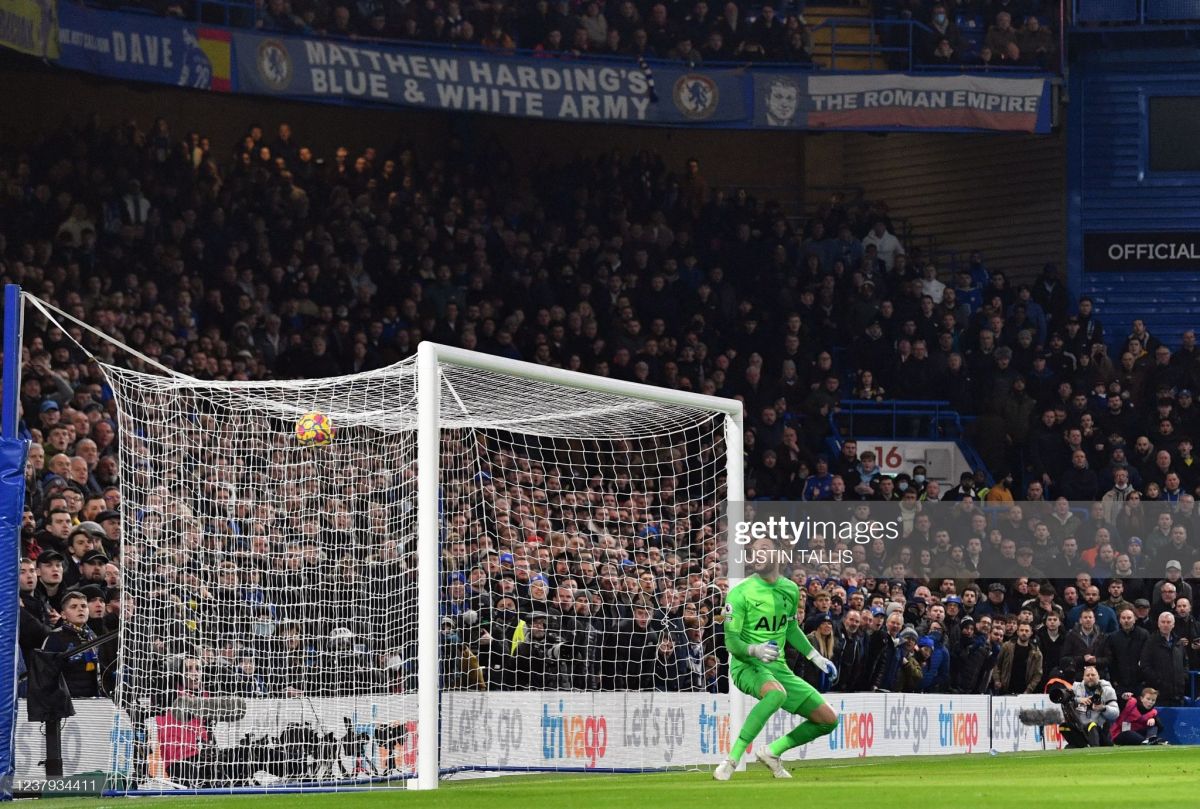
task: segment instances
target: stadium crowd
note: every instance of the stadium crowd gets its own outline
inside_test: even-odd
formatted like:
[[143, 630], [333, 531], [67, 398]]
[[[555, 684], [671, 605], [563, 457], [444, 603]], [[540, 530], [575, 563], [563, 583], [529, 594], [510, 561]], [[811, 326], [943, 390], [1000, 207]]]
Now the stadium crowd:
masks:
[[[323, 163], [285, 123], [272, 136], [254, 125], [231, 153], [218, 153], [200, 133], [173, 133], [167, 121], [103, 127], [96, 118], [19, 149], [0, 146], [0, 275], [164, 364], [204, 380], [324, 377], [378, 368], [412, 355], [422, 338], [595, 374], [743, 399], [747, 497], [858, 501], [912, 512], [902, 547], [857, 546], [853, 565], [790, 570], [807, 595], [801, 619], [815, 646], [842, 670], [835, 685], [795, 664], [824, 689], [1017, 693], [1039, 691], [1049, 675], [1093, 664], [1124, 693], [1150, 684], [1168, 706], [1185, 697], [1187, 669], [1200, 668], [1200, 635], [1190, 606], [1200, 561], [1188, 542], [1195, 530], [1198, 351], [1190, 330], [1174, 352], [1136, 320], [1129, 331], [1100, 321], [1089, 299], [1073, 300], [1052, 263], [1022, 285], [986, 268], [982, 255], [947, 273], [898, 239], [886, 205], [834, 197], [800, 224], [742, 190], [711, 187], [698, 160], [674, 168], [652, 153], [606, 153], [555, 166], [518, 167], [493, 144], [474, 154], [452, 140], [438, 154], [341, 148]], [[129, 480], [163, 471], [154, 458], [128, 461], [139, 438], [122, 435], [110, 386], [86, 354], [127, 361], [74, 325], [70, 336], [27, 316], [21, 403], [30, 449], [21, 577], [23, 646], [80, 641], [131, 622], [129, 653], [157, 680], [145, 692], [168, 691], [185, 675], [213, 692], [253, 696], [411, 689], [415, 620], [382, 635], [371, 615], [412, 594], [412, 548], [396, 481], [407, 469], [366, 468], [383, 481], [367, 499], [342, 491], [340, 474], [287, 490], [259, 486], [263, 465], [213, 466], [203, 441], [181, 448], [192, 478], [138, 486], [138, 503], [121, 503]], [[443, 683], [448, 688], [616, 688], [725, 691], [721, 613], [728, 580], [710, 517], [721, 486], [678, 475], [643, 487], [636, 476], [570, 474], [547, 453], [489, 449], [487, 477], [470, 482], [487, 512], [446, 528], [442, 603]], [[829, 417], [844, 399], [931, 398], [931, 393], [978, 419], [973, 440], [993, 473], [935, 482], [924, 468], [890, 477], [852, 440], [828, 456]], [[111, 693], [118, 679], [113, 643], [72, 658], [68, 679], [77, 697]], [[941, 525], [915, 511], [934, 500], [959, 501], [961, 517]], [[532, 526], [505, 508], [523, 496], [548, 503]], [[346, 453], [343, 472], [361, 480], [359, 456]], [[1052, 561], [1075, 575], [1057, 579], [1037, 572]], [[265, 465], [288, 439], [259, 447]], [[715, 442], [697, 451], [711, 460], [724, 450]]]
[[[373, 0], [256, 0], [253, 6], [232, 4], [226, 13], [229, 24], [270, 32], [361, 40], [398, 40], [428, 45], [482, 49], [499, 55], [525, 49], [542, 58], [600, 56], [675, 62], [695, 68], [705, 64], [766, 62], [804, 64], [813, 62], [813, 30], [805, 16], [805, 3], [693, 2], [536, 0], [519, 3], [449, 0], [419, 3]], [[1058, 42], [1049, 25], [1059, 20], [1058, 3], [1049, 1], [975, 0], [926, 4], [888, 1], [871, 4], [873, 17], [893, 24], [881, 27], [881, 45], [907, 48], [911, 34], [914, 61], [934, 65], [987, 65], [1056, 69]], [[192, 0], [155, 0], [157, 12], [190, 20], [205, 13]], [[206, 22], [226, 22], [226, 18], [199, 17]], [[907, 21], [918, 22], [909, 32]]]

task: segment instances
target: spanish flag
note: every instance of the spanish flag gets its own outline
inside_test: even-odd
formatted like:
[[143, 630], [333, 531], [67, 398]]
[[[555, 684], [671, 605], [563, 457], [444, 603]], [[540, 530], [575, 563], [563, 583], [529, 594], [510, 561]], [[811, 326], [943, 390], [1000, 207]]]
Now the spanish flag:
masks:
[[210, 90], [220, 92], [231, 92], [232, 88], [231, 75], [231, 33], [225, 30], [210, 28], [199, 28], [196, 33], [199, 47], [208, 58], [212, 71]]

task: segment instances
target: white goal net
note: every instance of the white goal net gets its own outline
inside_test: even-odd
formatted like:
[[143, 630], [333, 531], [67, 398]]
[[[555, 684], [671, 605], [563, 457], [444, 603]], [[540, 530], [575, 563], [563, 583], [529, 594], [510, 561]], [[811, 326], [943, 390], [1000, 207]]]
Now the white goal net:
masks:
[[[122, 478], [122, 584], [127, 612], [121, 629], [117, 702], [135, 727], [133, 789], [357, 788], [400, 784], [419, 775], [423, 788], [447, 773], [476, 769], [642, 769], [662, 764], [628, 753], [597, 760], [607, 729], [568, 717], [581, 699], [594, 706], [651, 692], [724, 692], [719, 612], [726, 583], [720, 519], [730, 480], [740, 488], [739, 404], [608, 381], [428, 345], [418, 357], [382, 370], [342, 378], [277, 382], [211, 382], [104, 367], [118, 401]], [[310, 411], [328, 416], [337, 432], [323, 447], [297, 441], [295, 420]]]

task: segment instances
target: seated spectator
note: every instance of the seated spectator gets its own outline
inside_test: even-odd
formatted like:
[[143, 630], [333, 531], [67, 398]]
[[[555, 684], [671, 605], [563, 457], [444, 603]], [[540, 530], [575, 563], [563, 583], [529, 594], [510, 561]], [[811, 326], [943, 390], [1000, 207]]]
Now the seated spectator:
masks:
[[1031, 14], [1026, 17], [1023, 25], [1016, 36], [1016, 43], [1026, 64], [1043, 68], [1052, 67], [1057, 53], [1057, 48], [1051, 31], [1048, 27], [1042, 26], [1037, 16]]
[[932, 59], [937, 56], [938, 52], [946, 50], [941, 43], [945, 41], [950, 52], [957, 54], [963, 45], [963, 40], [957, 24], [950, 19], [946, 5], [942, 3], [935, 3], [932, 8], [928, 25], [930, 32], [923, 32], [920, 40], [921, 46], [921, 56]]
[[984, 41], [984, 45], [991, 53], [993, 59], [1003, 59], [1009, 51], [1009, 45], [1017, 45], [1017, 31], [1013, 28], [1011, 15], [1006, 11], [1002, 11], [995, 15], [995, 23], [989, 28]]
[[1114, 744], [1119, 746], [1153, 744], [1159, 742], [1156, 704], [1157, 700], [1157, 690], [1148, 686], [1141, 689], [1140, 695], [1135, 697], [1127, 693], [1122, 696], [1123, 706], [1120, 713], [1109, 729]]
[[608, 35], [608, 21], [601, 13], [600, 4], [594, 0], [584, 7], [584, 13], [579, 19], [579, 24], [586, 33], [589, 46], [593, 50], [601, 48], [606, 44]]

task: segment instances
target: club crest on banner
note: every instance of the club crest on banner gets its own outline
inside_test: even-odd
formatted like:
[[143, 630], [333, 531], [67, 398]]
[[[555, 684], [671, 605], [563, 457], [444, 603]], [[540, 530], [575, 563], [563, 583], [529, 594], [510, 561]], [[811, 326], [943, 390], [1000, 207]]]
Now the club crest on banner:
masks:
[[675, 81], [673, 92], [673, 98], [676, 108], [689, 120], [703, 120], [712, 116], [716, 111], [719, 100], [719, 91], [716, 82], [706, 76], [698, 74], [685, 74]]
[[257, 64], [259, 73], [272, 89], [279, 91], [285, 90], [291, 83], [293, 76], [293, 68], [290, 57], [285, 46], [277, 40], [267, 40], [258, 45]]

